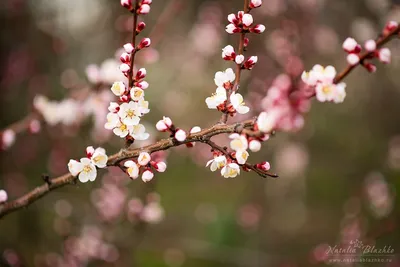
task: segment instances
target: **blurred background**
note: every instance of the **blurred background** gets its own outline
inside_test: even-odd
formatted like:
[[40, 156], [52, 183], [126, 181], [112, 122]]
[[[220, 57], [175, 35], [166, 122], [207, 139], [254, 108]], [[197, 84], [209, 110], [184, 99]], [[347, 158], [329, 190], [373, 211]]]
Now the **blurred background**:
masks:
[[[347, 98], [343, 104], [322, 104], [314, 100], [303, 129], [295, 133], [279, 133], [264, 144], [261, 151], [250, 155], [250, 162], [269, 161], [279, 179], [264, 179], [252, 173], [243, 173], [234, 179], [226, 179], [204, 167], [211, 157], [210, 148], [200, 145], [188, 150], [185, 146], [172, 149], [167, 156], [168, 169], [148, 184], [131, 180], [118, 169], [101, 170], [93, 183], [69, 185], [53, 192], [29, 206], [0, 219], [0, 266], [283, 266], [400, 266], [400, 203], [396, 193], [400, 188], [400, 44], [397, 39], [388, 45], [392, 51], [392, 62], [388, 67], [378, 63], [378, 70], [373, 75], [358, 67], [347, 79]], [[131, 15], [115, 0], [2, 0], [0, 4], [1, 36], [0, 50], [1, 128], [3, 132], [11, 127], [17, 134], [15, 142], [2, 146], [0, 187], [13, 199], [43, 183], [41, 176], [44, 172], [53, 177], [66, 173], [68, 159], [81, 157], [87, 145], [102, 146], [112, 155], [124, 145], [122, 140], [103, 128], [110, 98], [108, 81], [118, 75], [118, 51], [131, 37]], [[137, 144], [142, 145], [167, 136], [156, 133], [154, 125], [163, 115], [171, 117], [176, 125], [187, 130], [196, 125], [203, 128], [213, 125], [220, 117], [219, 113], [206, 108], [204, 99], [216, 90], [213, 80], [215, 72], [233, 66], [221, 58], [221, 49], [230, 43], [237, 48], [238, 36], [225, 33], [226, 16], [243, 8], [243, 1], [208, 0], [153, 1], [150, 14], [144, 17], [147, 27], [140, 37], [151, 36], [152, 47], [138, 54], [138, 67], [146, 67], [150, 86], [145, 92], [152, 111], [142, 119], [154, 139]], [[259, 60], [253, 71], [244, 73], [240, 89], [252, 111], [247, 117], [259, 114], [261, 101], [276, 77], [281, 74], [297, 77], [317, 63], [334, 66], [339, 70], [347, 65], [341, 46], [346, 37], [351, 36], [361, 43], [378, 35], [388, 20], [400, 21], [399, 2], [386, 0], [269, 0], [252, 13], [256, 22], [265, 24], [267, 29], [263, 35], [252, 35], [247, 55], [257, 55]], [[350, 243], [355, 240], [378, 247], [391, 246], [394, 250], [388, 263], [332, 263], [325, 252], [330, 247]], [[72, 100], [74, 104], [65, 107], [81, 114], [71, 118], [71, 123], [45, 124], [33, 111], [33, 101], [36, 95], [44, 95], [53, 101]], [[215, 141], [226, 145], [227, 138], [219, 135]], [[243, 120], [243, 114], [229, 121]]]

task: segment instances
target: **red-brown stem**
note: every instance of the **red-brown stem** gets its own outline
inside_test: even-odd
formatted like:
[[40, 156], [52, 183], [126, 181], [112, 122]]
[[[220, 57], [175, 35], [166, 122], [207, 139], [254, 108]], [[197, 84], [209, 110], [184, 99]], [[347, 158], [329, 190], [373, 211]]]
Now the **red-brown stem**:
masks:
[[132, 42], [131, 40], [132, 45], [135, 49], [132, 53], [130, 61], [129, 81], [129, 88], [132, 88], [133, 86], [134, 64], [136, 52], [136, 38], [137, 34], [136, 30], [137, 26], [138, 16], [137, 9], [138, 11], [138, 4], [139, 0], [136, 0], [134, 5], [133, 16], [133, 23]]
[[[238, 90], [239, 88], [240, 81], [242, 68], [241, 69], [241, 64], [236, 64], [235, 80], [232, 89], [227, 91], [227, 101], [225, 106], [227, 107], [230, 103], [230, 95]], [[244, 43], [246, 34], [243, 30], [240, 35], [240, 37], [237, 56], [238, 55], [242, 55], [244, 52]], [[229, 115], [228, 113], [224, 113], [221, 117], [220, 122], [225, 124], [228, 120]], [[249, 12], [249, 2], [248, 0], [244, 0], [244, 6], [243, 10], [245, 14]]]

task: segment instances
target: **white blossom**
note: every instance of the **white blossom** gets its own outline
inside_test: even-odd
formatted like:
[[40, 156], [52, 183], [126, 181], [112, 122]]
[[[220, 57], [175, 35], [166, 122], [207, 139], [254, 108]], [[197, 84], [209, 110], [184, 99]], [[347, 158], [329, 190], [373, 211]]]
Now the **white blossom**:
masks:
[[224, 84], [227, 83], [231, 83], [235, 81], [235, 74], [231, 68], [229, 68], [224, 71], [225, 72], [221, 71], [217, 72], [214, 79], [215, 83], [218, 87], [224, 87]]
[[256, 152], [260, 151], [261, 147], [261, 142], [257, 140], [251, 140], [249, 143], [249, 148], [252, 152]]
[[232, 139], [230, 143], [230, 147], [235, 151], [242, 151], [247, 150], [248, 146], [248, 141], [245, 135], [242, 135], [235, 133], [229, 136], [230, 139]]
[[175, 134], [174, 136], [176, 140], [177, 140], [181, 142], [185, 141], [187, 137], [187, 135], [185, 131], [181, 129], [178, 129]]
[[139, 115], [137, 110], [138, 108], [138, 104], [132, 101], [128, 102], [130, 103], [125, 103], [121, 104], [120, 109], [118, 112], [118, 114], [124, 124], [129, 125], [136, 125], [138, 124], [140, 120]]
[[233, 178], [240, 174], [240, 168], [238, 164], [234, 163], [230, 163], [228, 164], [222, 168], [221, 173], [222, 176], [226, 178]]
[[248, 158], [249, 154], [246, 150], [238, 150], [240, 151], [236, 151], [235, 155], [236, 159], [239, 164], [245, 164]]
[[146, 129], [145, 129], [144, 125], [140, 124], [136, 125], [134, 125], [130, 133], [131, 136], [136, 140], [147, 140], [149, 138], [150, 134], [148, 133], [146, 133]]
[[95, 149], [91, 157], [91, 160], [93, 164], [99, 168], [105, 168], [107, 165], [108, 157], [104, 148], [98, 147], [100, 148]]
[[122, 82], [114, 82], [111, 88], [111, 90], [116, 96], [120, 96], [124, 94], [126, 89], [125, 84]]
[[206, 167], [210, 166], [210, 170], [214, 172], [215, 171], [218, 169], [220, 169], [226, 165], [227, 161], [226, 157], [222, 155], [221, 156], [215, 157], [211, 160], [207, 162]]
[[245, 101], [244, 103], [243, 98], [241, 94], [237, 93], [232, 93], [230, 97], [230, 100], [232, 104], [236, 111], [240, 114], [245, 114], [249, 112], [249, 107], [245, 106]]
[[154, 173], [150, 170], [145, 170], [142, 175], [142, 179], [144, 182], [148, 182], [148, 181], [152, 180], [153, 176], [154, 178]]
[[227, 96], [226, 89], [222, 87], [218, 87], [216, 90], [216, 91], [211, 97], [207, 97], [206, 99], [206, 103], [209, 109], [216, 109], [217, 107], [218, 106], [223, 103], [227, 100]]
[[124, 165], [127, 169], [128, 174], [131, 178], [135, 179], [139, 177], [139, 169], [137, 165], [134, 161], [130, 160], [129, 160], [125, 162]]
[[142, 166], [145, 166], [150, 162], [151, 158], [150, 154], [146, 152], [141, 152], [139, 155], [138, 160], [138, 164]]

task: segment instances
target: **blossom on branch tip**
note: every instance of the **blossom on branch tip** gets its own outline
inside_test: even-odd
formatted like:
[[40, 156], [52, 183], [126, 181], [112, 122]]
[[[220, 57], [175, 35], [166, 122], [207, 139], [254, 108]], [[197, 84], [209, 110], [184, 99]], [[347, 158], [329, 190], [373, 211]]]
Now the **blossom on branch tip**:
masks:
[[221, 171], [221, 175], [226, 178], [233, 178], [240, 174], [240, 168], [238, 164], [234, 163], [229, 163], [223, 167]]
[[251, 8], [257, 8], [261, 6], [262, 4], [262, 0], [251, 0], [249, 6]]
[[142, 180], [145, 182], [151, 181], [154, 176], [154, 173], [149, 169], [148, 169], [144, 171], [142, 175]]
[[270, 170], [270, 163], [268, 162], [261, 162], [263, 163], [256, 164], [256, 168], [260, 169], [264, 171], [266, 171]]
[[214, 172], [215, 171], [222, 168], [226, 165], [227, 161], [226, 157], [223, 155], [219, 156], [214, 157], [212, 160], [211, 160], [207, 162], [206, 167], [210, 166], [210, 170]]
[[230, 99], [231, 103], [236, 111], [240, 114], [245, 114], [249, 112], [250, 108], [246, 106], [245, 107], [245, 102], [243, 101], [243, 97], [241, 94], [237, 93], [233, 93], [230, 95]]
[[134, 161], [130, 160], [124, 162], [124, 166], [128, 169], [126, 170], [128, 174], [131, 178], [135, 179], [139, 177], [139, 169], [137, 165]]
[[5, 190], [1, 189], [0, 192], [0, 204], [6, 202], [8, 198], [7, 192]]
[[172, 125], [172, 121], [169, 117], [165, 117], [165, 115], [162, 120], [158, 121], [156, 125], [156, 129], [161, 132], [164, 132], [170, 129]]
[[139, 155], [138, 160], [138, 164], [142, 166], [145, 166], [150, 162], [151, 158], [150, 154], [146, 152], [141, 152]]
[[323, 102], [330, 101], [334, 101], [335, 103], [339, 103], [343, 102], [346, 95], [345, 89], [346, 85], [345, 83], [336, 84], [330, 83], [319, 83], [316, 87], [316, 97], [318, 101]]
[[174, 138], [180, 142], [182, 142], [186, 140], [187, 136], [187, 135], [185, 131], [181, 129], [178, 129], [175, 133], [174, 137], [176, 137]]

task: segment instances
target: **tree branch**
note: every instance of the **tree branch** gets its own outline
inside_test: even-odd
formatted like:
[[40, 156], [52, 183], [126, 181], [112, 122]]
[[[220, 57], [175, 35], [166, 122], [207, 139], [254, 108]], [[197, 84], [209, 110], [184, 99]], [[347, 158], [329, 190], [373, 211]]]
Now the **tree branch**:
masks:
[[[164, 150], [184, 144], [194, 142], [204, 142], [214, 136], [225, 133], [235, 133], [239, 129], [251, 128], [254, 124], [254, 119], [253, 119], [230, 125], [223, 125], [219, 124], [190, 135], [187, 138], [184, 142], [179, 142], [173, 138], [163, 139], [153, 144], [141, 148], [129, 149], [131, 148], [122, 149], [117, 153], [110, 156], [107, 165], [110, 166], [119, 166], [119, 163], [127, 159], [135, 158], [139, 156], [140, 152], [145, 151], [151, 154], [152, 153], [157, 151]], [[68, 173], [61, 176], [49, 180], [49, 182], [37, 187], [36, 188], [15, 200], [0, 204], [0, 218], [12, 212], [29, 205], [44, 196], [48, 193], [60, 187], [73, 183], [77, 178]]]

